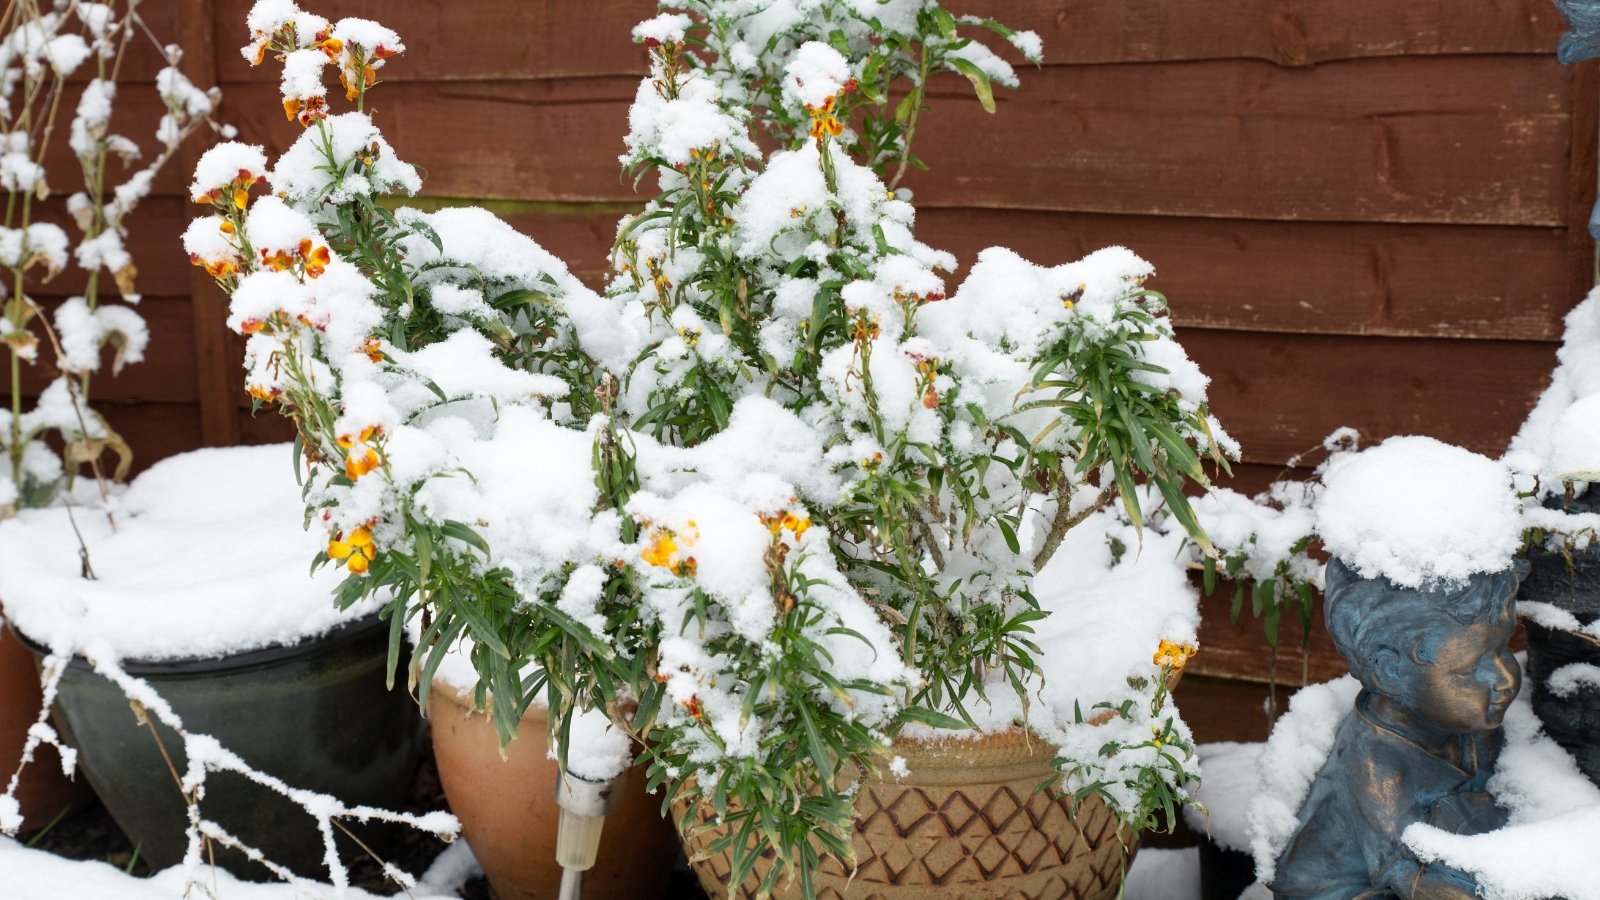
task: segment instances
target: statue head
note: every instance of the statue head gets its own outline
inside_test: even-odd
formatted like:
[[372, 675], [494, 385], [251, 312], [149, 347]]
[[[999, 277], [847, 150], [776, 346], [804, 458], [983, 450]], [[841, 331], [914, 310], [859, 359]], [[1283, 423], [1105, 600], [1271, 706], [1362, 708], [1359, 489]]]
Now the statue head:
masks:
[[1499, 572], [1474, 574], [1462, 584], [1407, 589], [1382, 578], [1365, 578], [1335, 557], [1327, 568], [1325, 619], [1329, 631], [1353, 673], [1367, 691], [1388, 699], [1391, 707], [1405, 712], [1415, 723], [1450, 733], [1498, 729], [1520, 686], [1522, 673], [1508, 645], [1516, 624], [1514, 598], [1524, 567], [1516, 566]]

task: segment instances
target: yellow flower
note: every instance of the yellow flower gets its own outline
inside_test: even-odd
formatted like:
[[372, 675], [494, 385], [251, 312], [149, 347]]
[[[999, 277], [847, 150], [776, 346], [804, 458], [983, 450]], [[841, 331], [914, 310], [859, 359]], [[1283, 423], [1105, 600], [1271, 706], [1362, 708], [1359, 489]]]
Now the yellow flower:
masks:
[[330, 540], [327, 549], [328, 557], [337, 560], [344, 560], [348, 569], [353, 573], [362, 574], [366, 573], [376, 553], [369, 527], [362, 526], [353, 530], [346, 539], [342, 534]]
[[674, 533], [670, 529], [658, 528], [652, 532], [649, 545], [641, 553], [641, 559], [649, 565], [666, 569], [676, 576], [694, 577], [696, 568], [696, 563], [693, 557], [683, 557]]
[[1195, 645], [1186, 643], [1176, 643], [1166, 639], [1162, 639], [1158, 648], [1152, 658], [1152, 662], [1172, 674], [1181, 673], [1189, 658], [1195, 655], [1198, 649]]

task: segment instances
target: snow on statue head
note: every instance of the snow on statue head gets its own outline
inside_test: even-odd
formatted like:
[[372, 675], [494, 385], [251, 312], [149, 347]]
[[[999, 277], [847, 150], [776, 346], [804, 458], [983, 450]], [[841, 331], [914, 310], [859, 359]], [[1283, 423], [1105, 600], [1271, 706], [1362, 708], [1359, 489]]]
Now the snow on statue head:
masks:
[[1420, 821], [1462, 835], [1493, 830], [1506, 820], [1485, 789], [1503, 742], [1500, 725], [1521, 684], [1521, 672], [1508, 646], [1517, 621], [1513, 601], [1524, 568], [1512, 563], [1520, 532], [1508, 470], [1486, 458], [1427, 438], [1393, 438], [1377, 448], [1344, 460], [1328, 474], [1317, 526], [1332, 557], [1327, 573], [1326, 624], [1337, 646], [1363, 687], [1300, 811], [1298, 829], [1277, 862], [1273, 889], [1281, 896], [1354, 896], [1371, 890], [1401, 898], [1475, 896], [1475, 878], [1439, 863], [1424, 864], [1400, 840], [1405, 828]]

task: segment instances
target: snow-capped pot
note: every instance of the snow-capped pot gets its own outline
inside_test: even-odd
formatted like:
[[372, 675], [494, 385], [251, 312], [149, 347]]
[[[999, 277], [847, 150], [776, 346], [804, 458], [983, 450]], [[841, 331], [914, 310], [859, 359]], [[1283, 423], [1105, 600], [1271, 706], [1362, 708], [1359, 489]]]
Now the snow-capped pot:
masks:
[[[251, 10], [249, 59], [281, 58], [285, 110], [305, 131], [274, 164], [257, 148], [224, 143], [201, 158], [192, 194], [215, 210], [186, 231], [185, 246], [231, 296], [230, 324], [247, 336], [247, 389], [294, 419], [308, 472], [308, 516], [327, 533], [322, 563], [346, 568], [341, 604], [383, 592], [388, 617], [422, 619], [418, 691], [426, 698], [436, 666], [459, 645], [470, 657], [503, 739], [541, 695], [565, 766], [621, 771], [622, 762], [567, 734], [566, 723], [585, 708], [607, 710], [675, 802], [702, 804], [751, 841], [735, 850], [735, 883], [769, 850], [808, 894], [819, 851], [849, 861], [853, 800], [835, 780], [844, 767], [874, 768], [892, 738], [1027, 730], [1057, 750], [1060, 785], [1077, 801], [1096, 793], [1130, 829], [1147, 828], [1187, 796], [1191, 749], [1167, 689], [1193, 648], [1196, 600], [1177, 561], [1187, 540], [1205, 541], [1182, 489], [1236, 449], [1206, 410], [1206, 379], [1174, 340], [1163, 297], [1143, 287], [1153, 267], [1122, 247], [1049, 269], [997, 247], [981, 255], [961, 288], [949, 293], [942, 277], [957, 261], [915, 239], [915, 207], [883, 179], [908, 159], [918, 99], [898, 115], [887, 103], [943, 68], [969, 76], [982, 96], [1015, 73], [930, 2], [770, 4], [757, 16], [744, 0], [696, 3], [635, 30], [652, 63], [631, 110], [623, 166], [639, 183], [654, 174], [660, 195], [620, 223], [605, 291], [582, 286], [559, 260], [482, 209], [396, 210], [382, 195], [416, 192], [421, 182], [361, 110], [382, 64], [405, 49], [396, 34], [367, 20], [326, 21], [283, 0], [263, 0]], [[336, 66], [356, 111], [332, 114], [322, 77]], [[980, 22], [1034, 58], [1038, 38]], [[703, 40], [718, 45], [715, 63], [693, 50]]]
[[[150, 333], [138, 312], [137, 267], [124, 242], [129, 216], [150, 192], [154, 179], [187, 138], [203, 128], [232, 132], [211, 119], [221, 92], [197, 88], [177, 69], [183, 52], [177, 44], [161, 45], [132, 3], [12, 4], [0, 31], [0, 177], [8, 215], [0, 232], [0, 266], [7, 288], [0, 304], [0, 338], [9, 361], [10, 403], [0, 411], [0, 520], [22, 509], [46, 506], [85, 468], [99, 484], [100, 500], [107, 499], [106, 481], [123, 479], [131, 463], [132, 450], [88, 404], [92, 378], [101, 372], [104, 348], [112, 348], [111, 374], [143, 360]], [[110, 130], [119, 92], [152, 88], [159, 94], [161, 117], [148, 123], [155, 135], [154, 154], [130, 174], [127, 169], [144, 155], [140, 141]], [[165, 62], [150, 86], [116, 81], [125, 51], [148, 39]], [[40, 296], [41, 286], [66, 270], [70, 262], [87, 277], [81, 293], [53, 305]], [[22, 370], [44, 363], [59, 373], [24, 413]], [[45, 220], [46, 199], [77, 184], [64, 205], [80, 234], [75, 242], [64, 228]], [[62, 109], [63, 129], [52, 129], [68, 79], [85, 81], [69, 122]], [[64, 132], [73, 163], [47, 171], [51, 132]], [[109, 279], [123, 303], [110, 303], [101, 279]], [[60, 454], [45, 440], [59, 440]]]
[[1600, 785], [1600, 292], [1593, 292], [1566, 316], [1564, 338], [1550, 384], [1514, 440], [1505, 460], [1520, 472], [1528, 530], [1526, 556], [1532, 568], [1518, 601], [1528, 634], [1528, 671], [1533, 707], [1553, 739], [1575, 756], [1584, 773]]

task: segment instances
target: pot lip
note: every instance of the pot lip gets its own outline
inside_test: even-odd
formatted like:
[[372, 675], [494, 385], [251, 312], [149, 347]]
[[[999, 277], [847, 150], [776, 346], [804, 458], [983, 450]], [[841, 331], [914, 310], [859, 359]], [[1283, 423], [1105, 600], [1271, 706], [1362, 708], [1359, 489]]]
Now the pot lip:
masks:
[[[289, 660], [331, 653], [390, 627], [377, 612], [343, 622], [321, 635], [308, 637], [291, 644], [276, 643], [254, 649], [221, 656], [180, 657], [156, 660], [127, 659], [118, 662], [123, 671], [132, 676], [163, 678], [184, 678], [226, 672], [236, 672], [267, 667]], [[36, 657], [42, 658], [51, 652], [48, 647], [35, 641], [9, 622], [4, 625]], [[80, 671], [94, 671], [88, 661], [81, 655], [74, 655], [68, 667]]]
[[1600, 638], [1586, 632], [1574, 631], [1570, 629], [1550, 626], [1542, 624], [1530, 617], [1524, 616], [1520, 618], [1524, 627], [1530, 633], [1544, 637], [1558, 635], [1586, 642], [1600, 647]]

